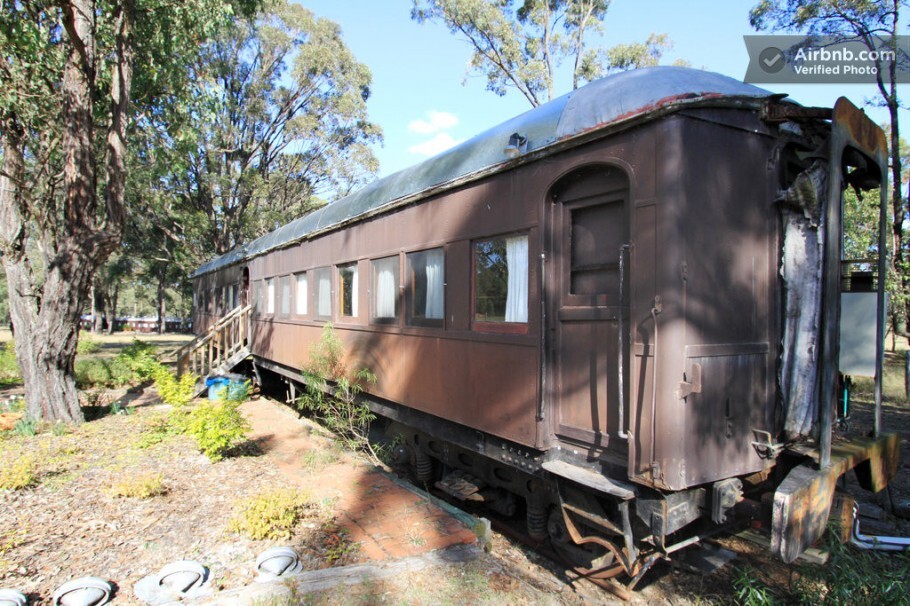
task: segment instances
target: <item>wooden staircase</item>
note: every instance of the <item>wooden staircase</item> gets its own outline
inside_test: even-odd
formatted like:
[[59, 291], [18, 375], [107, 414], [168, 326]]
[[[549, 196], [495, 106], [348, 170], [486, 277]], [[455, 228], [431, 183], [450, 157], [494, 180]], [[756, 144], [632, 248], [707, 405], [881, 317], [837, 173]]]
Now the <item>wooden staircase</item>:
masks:
[[190, 372], [199, 377], [194, 395], [198, 395], [206, 388], [205, 379], [210, 377], [227, 373], [250, 355], [249, 342], [252, 305], [236, 307], [210, 327], [206, 333], [197, 337], [192, 341], [178, 350], [176, 354], [178, 376]]

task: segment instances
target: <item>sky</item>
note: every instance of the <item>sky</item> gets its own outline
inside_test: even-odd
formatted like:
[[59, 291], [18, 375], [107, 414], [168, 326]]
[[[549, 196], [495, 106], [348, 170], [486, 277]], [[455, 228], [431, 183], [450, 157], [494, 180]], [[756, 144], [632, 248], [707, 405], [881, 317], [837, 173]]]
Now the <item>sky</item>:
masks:
[[[531, 109], [529, 102], [515, 89], [502, 98], [485, 89], [485, 79], [480, 74], [470, 75], [467, 68], [472, 51], [470, 45], [437, 23], [418, 24], [409, 17], [413, 0], [294, 0], [317, 14], [341, 25], [344, 41], [358, 59], [369, 67], [373, 76], [372, 95], [368, 102], [369, 119], [383, 128], [384, 144], [373, 149], [380, 161], [379, 176], [385, 176], [417, 163], [441, 151]], [[743, 36], [757, 34], [748, 23], [748, 12], [758, 0], [613, 0], [605, 20], [604, 46], [645, 41], [651, 33], [667, 33], [673, 44], [660, 63], [667, 64], [682, 58], [694, 67], [715, 71], [742, 81], [749, 61]], [[875, 85], [845, 84], [806, 84], [802, 85], [758, 84], [774, 92], [785, 93], [804, 105], [831, 107], [839, 96], [846, 96], [859, 106], [876, 96]], [[555, 97], [572, 90], [568, 69], [556, 82]], [[868, 106], [865, 111], [878, 123], [887, 122], [887, 112]], [[902, 111], [901, 120], [907, 123], [910, 112]]]

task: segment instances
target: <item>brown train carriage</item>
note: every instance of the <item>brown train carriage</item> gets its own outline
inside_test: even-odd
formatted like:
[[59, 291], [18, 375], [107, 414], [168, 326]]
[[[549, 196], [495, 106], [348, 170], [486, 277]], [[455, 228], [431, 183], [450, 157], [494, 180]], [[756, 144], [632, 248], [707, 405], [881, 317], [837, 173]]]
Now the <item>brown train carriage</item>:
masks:
[[[851, 441], [855, 455], [847, 462], [830, 446], [831, 408], [837, 362], [838, 264], [840, 182], [869, 187], [883, 183], [884, 137], [861, 113], [842, 101], [835, 112], [800, 107], [758, 88], [710, 72], [666, 67], [623, 73], [601, 80], [507, 122], [441, 155], [384, 179], [205, 265], [194, 274], [197, 332], [246, 298], [254, 305], [248, 347], [256, 367], [299, 384], [310, 348], [330, 321], [345, 344], [350, 366], [370, 369], [379, 378], [366, 399], [374, 410], [398, 423], [424, 480], [434, 479], [442, 468], [469, 473], [493, 508], [513, 513], [516, 496], [524, 500], [529, 532], [540, 539], [548, 535], [568, 557], [634, 578], [704, 530], [724, 522], [727, 513], [762, 490], [774, 493], [773, 550], [789, 562], [823, 531], [835, 479], [858, 462], [870, 468], [870, 488], [879, 489], [896, 470], [896, 435]], [[787, 276], [787, 267], [812, 267], [815, 272]], [[870, 320], [882, 335], [882, 304]], [[809, 440], [809, 454], [788, 447]]]

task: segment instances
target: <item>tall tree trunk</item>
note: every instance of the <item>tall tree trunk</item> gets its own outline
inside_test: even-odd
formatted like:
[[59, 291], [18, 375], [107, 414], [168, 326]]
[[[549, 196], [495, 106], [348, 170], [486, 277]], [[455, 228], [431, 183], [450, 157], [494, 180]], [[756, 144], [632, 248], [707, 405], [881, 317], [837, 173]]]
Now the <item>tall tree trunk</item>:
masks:
[[119, 283], [113, 286], [113, 292], [108, 294], [110, 295], [105, 298], [105, 312], [108, 319], [107, 334], [113, 334], [116, 328], [118, 303], [119, 297]]
[[90, 299], [92, 303], [92, 315], [91, 332], [95, 334], [100, 334], [103, 328], [103, 321], [104, 317], [103, 306], [103, 289], [96, 284], [90, 288]]
[[72, 252], [46, 251], [52, 262], [46, 264], [43, 284], [37, 280], [27, 253], [28, 236], [23, 219], [25, 204], [23, 185], [25, 170], [23, 155], [24, 133], [13, 116], [6, 116], [3, 122], [3, 164], [0, 173], [0, 235], [3, 252], [3, 263], [7, 278], [11, 319], [16, 328], [15, 347], [25, 389], [26, 412], [30, 417], [77, 422], [82, 420], [73, 373], [79, 322], [83, 299], [77, 293], [80, 287], [84, 293], [88, 283], [84, 266], [80, 267]]
[[159, 272], [158, 280], [157, 293], [158, 332], [158, 334], [163, 335], [166, 331], [166, 285], [167, 267], [166, 263]]
[[[107, 135], [105, 201], [104, 217], [99, 214], [93, 102], [98, 91], [95, 80], [95, 6], [91, 0], [63, 0], [61, 5], [67, 52], [61, 89], [62, 101], [60, 119], [65, 126], [60, 144], [63, 160], [61, 225], [53, 226], [54, 217], [37, 217], [34, 211], [43, 205], [27, 198], [24, 156], [26, 134], [13, 115], [0, 116], [4, 150], [2, 175], [0, 179], [0, 244], [8, 282], [11, 316], [16, 329], [16, 350], [25, 388], [26, 413], [33, 418], [80, 423], [83, 419], [73, 374], [81, 312], [85, 306], [95, 270], [111, 254], [119, 239], [123, 222], [123, 194], [125, 179], [125, 136], [132, 70], [132, 0], [124, 0], [114, 8], [118, 49], [112, 67], [109, 129]], [[31, 234], [39, 241], [44, 271], [35, 271], [25, 249]], [[56, 198], [43, 204], [46, 208], [55, 209]]]

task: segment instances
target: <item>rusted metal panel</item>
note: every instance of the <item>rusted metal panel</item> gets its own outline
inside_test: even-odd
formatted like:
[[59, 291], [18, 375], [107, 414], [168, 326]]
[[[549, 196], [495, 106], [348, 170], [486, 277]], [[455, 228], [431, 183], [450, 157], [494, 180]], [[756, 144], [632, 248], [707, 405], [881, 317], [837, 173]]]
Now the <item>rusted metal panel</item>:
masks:
[[861, 466], [869, 470], [867, 487], [875, 492], [884, 488], [897, 472], [899, 462], [900, 434], [891, 433], [875, 438], [855, 438], [832, 445], [829, 467], [819, 469], [816, 461], [795, 467], [779, 486], [774, 496], [772, 519], [772, 553], [787, 563], [796, 559], [802, 551], [811, 546], [826, 530], [832, 500], [838, 479], [848, 470]]
[[[634, 293], [630, 318], [635, 344], [632, 403], [637, 437], [631, 469], [638, 481], [672, 491], [762, 469], [766, 464], [751, 445], [752, 429], [776, 430], [770, 425], [776, 400], [776, 307], [779, 295], [777, 277], [777, 216], [772, 201], [777, 187], [768, 177], [767, 160], [772, 157], [774, 138], [755, 113], [735, 110], [691, 109], [662, 121], [657, 163], [658, 187], [654, 207], [654, 235], [649, 237], [637, 230], [634, 237], [655, 243], [653, 267], [633, 267], [633, 271], [654, 275], [636, 279], [655, 281], [650, 294], [640, 289]], [[689, 382], [700, 365], [701, 392], [680, 393], [680, 384]]]

